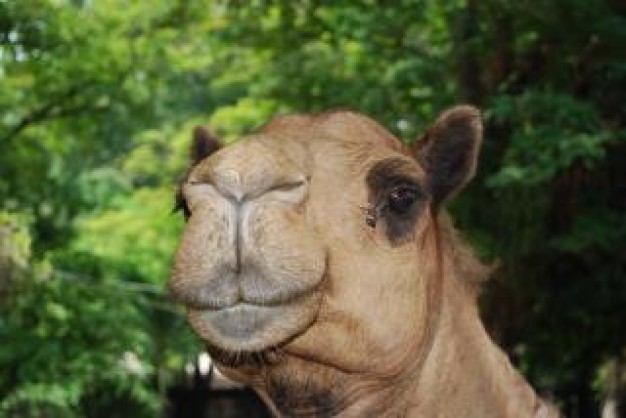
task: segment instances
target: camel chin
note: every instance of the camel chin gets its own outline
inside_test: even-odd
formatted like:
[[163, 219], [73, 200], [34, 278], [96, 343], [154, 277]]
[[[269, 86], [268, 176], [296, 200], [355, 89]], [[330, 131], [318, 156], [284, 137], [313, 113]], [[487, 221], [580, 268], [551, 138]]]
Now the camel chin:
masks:
[[217, 348], [224, 352], [241, 353], [255, 353], [282, 346], [308, 329], [316, 318], [319, 304], [319, 295], [313, 293], [299, 297], [295, 300], [276, 305], [267, 306], [243, 302], [219, 309], [188, 309], [188, 316], [189, 322], [196, 333], [212, 346]]

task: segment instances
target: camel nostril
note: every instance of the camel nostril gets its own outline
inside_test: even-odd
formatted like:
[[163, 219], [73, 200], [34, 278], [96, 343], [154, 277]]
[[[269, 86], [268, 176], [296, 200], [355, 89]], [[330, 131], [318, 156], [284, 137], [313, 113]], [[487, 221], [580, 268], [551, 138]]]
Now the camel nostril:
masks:
[[257, 190], [250, 190], [243, 192], [238, 188], [228, 187], [223, 183], [197, 180], [192, 178], [188, 180], [188, 187], [186, 191], [188, 195], [203, 195], [207, 197], [215, 192], [223, 198], [229, 201], [233, 206], [238, 207], [247, 202], [255, 200], [263, 196], [270, 194], [277, 199], [296, 203], [302, 200], [305, 196], [308, 183], [304, 178], [300, 179], [281, 181], [269, 186], [263, 187]]
[[282, 191], [286, 192], [302, 187], [304, 187], [306, 183], [302, 180], [301, 180], [299, 181], [298, 181], [283, 183], [277, 185], [269, 188], [266, 192], [278, 191]]
[[273, 200], [282, 201], [288, 203], [298, 204], [303, 201], [307, 194], [307, 187], [308, 183], [304, 179], [300, 180], [281, 182], [276, 184], [257, 194], [254, 198], [263, 197], [269, 197]]

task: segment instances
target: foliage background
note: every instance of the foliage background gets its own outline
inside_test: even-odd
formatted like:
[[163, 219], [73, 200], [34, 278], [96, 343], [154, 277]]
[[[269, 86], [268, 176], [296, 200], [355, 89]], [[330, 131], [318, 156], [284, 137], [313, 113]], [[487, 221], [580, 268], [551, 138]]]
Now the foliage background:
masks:
[[192, 127], [203, 122], [229, 142], [277, 113], [347, 107], [369, 114], [407, 141], [414, 139], [443, 108], [463, 101], [482, 107], [487, 128], [480, 170], [474, 183], [450, 208], [456, 222], [482, 256], [500, 266], [480, 298], [490, 331], [537, 388], [556, 402], [568, 416], [597, 417], [604, 400], [623, 396], [626, 337], [626, 105], [626, 7], [621, 0], [401, 0], [390, 2], [371, 0], [249, 0], [140, 0], [0, 0], [0, 416], [83, 416], [153, 416], [163, 410], [165, 392], [201, 347], [187, 329], [182, 313], [168, 301], [163, 288], [182, 219], [171, 214], [173, 190], [186, 164], [186, 148]]

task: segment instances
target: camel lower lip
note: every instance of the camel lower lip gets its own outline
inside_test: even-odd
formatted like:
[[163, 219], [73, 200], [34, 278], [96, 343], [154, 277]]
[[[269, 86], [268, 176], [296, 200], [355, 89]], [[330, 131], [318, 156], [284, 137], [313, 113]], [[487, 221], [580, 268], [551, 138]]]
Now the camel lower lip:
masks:
[[195, 312], [197, 319], [200, 323], [210, 323], [216, 330], [220, 334], [229, 336], [231, 338], [239, 340], [244, 340], [249, 338], [255, 333], [265, 328], [273, 316], [273, 312], [276, 308], [245, 303], [240, 303], [229, 307], [217, 310], [204, 310]]
[[295, 302], [272, 306], [252, 304], [243, 302], [221, 309], [199, 309], [189, 308], [188, 313], [189, 321], [192, 327], [203, 339], [212, 344], [223, 349], [239, 352], [246, 351], [256, 351], [281, 345], [306, 329], [315, 318], [319, 304], [319, 294], [311, 293], [299, 299]]

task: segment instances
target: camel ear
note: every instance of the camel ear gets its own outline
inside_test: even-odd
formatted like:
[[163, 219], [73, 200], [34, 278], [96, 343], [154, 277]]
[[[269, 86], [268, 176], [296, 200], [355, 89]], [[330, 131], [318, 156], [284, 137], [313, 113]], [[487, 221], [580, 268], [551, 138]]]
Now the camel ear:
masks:
[[441, 114], [435, 123], [414, 145], [414, 152], [416, 157], [426, 170], [428, 187], [435, 204], [440, 204], [464, 187], [471, 179], [475, 173], [479, 151], [482, 140], [483, 127], [478, 109], [470, 106], [459, 106], [448, 110]]
[[[205, 158], [209, 156], [221, 148], [222, 145], [219, 140], [214, 136], [203, 126], [196, 126], [193, 131], [192, 142], [189, 153], [191, 166], [187, 171], [185, 178], [187, 178], [192, 168]], [[183, 179], [179, 184], [178, 188], [175, 195], [175, 206], [174, 211], [183, 210], [186, 219], [191, 215], [182, 192], [182, 186], [185, 180]]]
[[190, 151], [190, 158], [193, 166], [201, 161], [221, 148], [221, 142], [214, 136], [203, 126], [194, 127], [192, 145]]

